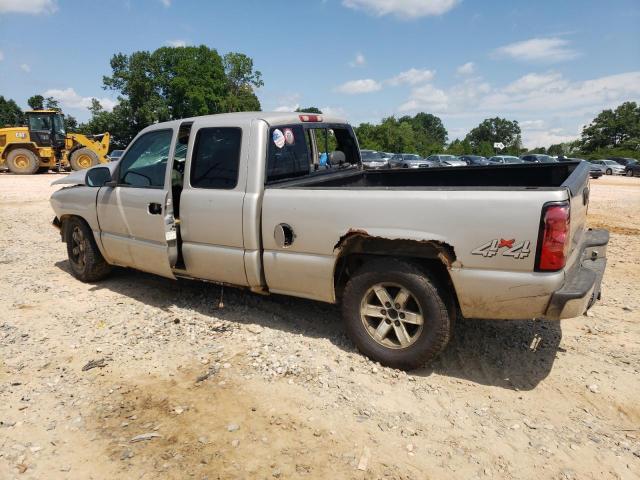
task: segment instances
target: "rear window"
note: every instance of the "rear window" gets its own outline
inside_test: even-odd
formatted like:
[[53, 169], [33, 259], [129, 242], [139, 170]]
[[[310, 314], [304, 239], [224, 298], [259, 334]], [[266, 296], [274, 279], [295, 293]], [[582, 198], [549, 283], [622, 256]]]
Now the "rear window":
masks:
[[194, 151], [192, 158], [190, 178], [191, 186], [198, 188], [219, 189], [233, 189], [237, 186], [241, 144], [241, 128], [204, 128], [199, 130], [196, 137]]
[[[354, 165], [358, 163], [360, 155], [354, 135], [348, 126], [317, 124], [281, 126], [270, 128], [268, 142], [266, 183], [309, 175], [317, 171], [325, 171], [339, 167], [329, 165], [329, 158], [336, 152], [342, 152], [345, 158], [344, 165]], [[379, 158], [379, 154], [371, 152], [375, 158]]]

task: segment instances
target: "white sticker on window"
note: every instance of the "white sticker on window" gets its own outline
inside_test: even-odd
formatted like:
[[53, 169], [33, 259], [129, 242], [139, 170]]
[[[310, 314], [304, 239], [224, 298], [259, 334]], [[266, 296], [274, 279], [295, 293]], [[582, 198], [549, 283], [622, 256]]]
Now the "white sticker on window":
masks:
[[274, 130], [272, 135], [272, 139], [277, 148], [283, 148], [285, 144], [285, 137], [282, 131], [278, 129], [277, 129], [275, 130]]
[[293, 145], [295, 141], [294, 133], [293, 133], [292, 129], [288, 128], [284, 129], [284, 137], [287, 145]]

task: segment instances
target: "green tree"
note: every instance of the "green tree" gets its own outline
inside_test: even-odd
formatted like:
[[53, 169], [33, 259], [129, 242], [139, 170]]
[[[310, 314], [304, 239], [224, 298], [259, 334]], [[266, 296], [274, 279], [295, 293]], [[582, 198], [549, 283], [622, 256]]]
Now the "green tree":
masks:
[[0, 95], [0, 128], [4, 126], [18, 126], [23, 124], [24, 120], [24, 116], [23, 112], [13, 99], [6, 99]]
[[59, 102], [55, 98], [50, 96], [51, 97], [46, 97], [44, 100], [44, 106], [46, 109], [59, 110], [60, 110]]
[[45, 98], [41, 95], [37, 94], [30, 97], [27, 101], [27, 102], [31, 109], [36, 110], [40, 110], [44, 108], [44, 104]]
[[76, 118], [70, 115], [65, 115], [64, 120], [65, 131], [68, 132], [76, 132], [78, 129], [78, 123]]
[[568, 152], [569, 154], [566, 144], [553, 144], [547, 148], [547, 154], [555, 156], [566, 155]]
[[103, 77], [104, 88], [118, 93], [118, 103], [110, 113], [92, 104], [92, 118], [80, 127], [86, 133], [100, 133], [107, 130], [113, 134], [114, 144], [125, 145], [143, 128], [153, 123], [195, 116], [233, 111], [260, 110], [260, 104], [253, 90], [263, 85], [260, 72], [253, 69], [253, 61], [245, 55], [236, 53], [226, 54], [224, 60], [215, 50], [202, 45], [198, 47], [162, 47], [152, 52], [140, 50], [129, 55], [118, 53], [111, 58], [112, 75]]
[[261, 72], [254, 69], [253, 60], [245, 54], [239, 53], [231, 52], [224, 55], [222, 60], [225, 74], [227, 78], [228, 86], [228, 92], [226, 102], [226, 110], [231, 112], [238, 111], [245, 111], [260, 110], [260, 104], [253, 90], [264, 86]]
[[319, 108], [311, 106], [311, 107], [298, 108], [294, 111], [296, 112], [309, 113], [316, 114], [321, 114], [323, 113]]
[[616, 148], [635, 150], [640, 149], [640, 106], [635, 102], [625, 102], [617, 107], [615, 110], [607, 109], [602, 111], [588, 126], [584, 127], [581, 137], [581, 150], [588, 153], [593, 152], [599, 149]]
[[490, 144], [492, 149], [494, 143], [499, 142], [504, 144], [506, 148], [504, 152], [512, 154], [518, 154], [521, 147], [521, 130], [517, 121], [512, 121], [498, 117], [486, 119], [468, 133], [466, 138], [470, 143], [476, 153], [483, 155], [479, 150], [483, 142]]

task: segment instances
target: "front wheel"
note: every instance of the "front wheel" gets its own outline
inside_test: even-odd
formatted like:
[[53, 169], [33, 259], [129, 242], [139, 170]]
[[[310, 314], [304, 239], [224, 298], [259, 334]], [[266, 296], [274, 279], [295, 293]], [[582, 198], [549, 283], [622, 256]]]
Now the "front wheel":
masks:
[[111, 272], [111, 266], [105, 261], [96, 244], [91, 230], [84, 221], [76, 217], [73, 217], [64, 223], [68, 257], [71, 269], [71, 273], [78, 279], [84, 282], [92, 282], [104, 279]]
[[626, 171], [626, 176], [631, 177], [633, 177], [633, 171], [630, 169]]
[[605, 173], [607, 174], [605, 175], [612, 175], [612, 171], [611, 169], [607, 169]]
[[360, 269], [348, 282], [343, 293], [342, 314], [348, 334], [362, 353], [386, 366], [408, 370], [420, 367], [433, 360], [446, 346], [449, 340], [452, 323], [443, 297], [430, 277], [417, 267], [403, 260], [389, 259], [382, 259], [370, 262]]

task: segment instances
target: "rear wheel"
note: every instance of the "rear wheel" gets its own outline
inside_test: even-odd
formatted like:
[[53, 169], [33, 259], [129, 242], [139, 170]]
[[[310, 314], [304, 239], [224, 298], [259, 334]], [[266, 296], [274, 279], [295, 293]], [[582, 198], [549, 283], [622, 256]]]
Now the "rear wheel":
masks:
[[438, 290], [434, 281], [419, 268], [403, 260], [391, 259], [382, 259], [373, 261], [361, 268], [348, 282], [343, 293], [342, 312], [348, 334], [360, 351], [372, 359], [390, 367], [404, 369], [418, 368], [433, 360], [445, 347], [449, 340], [452, 323], [443, 297]]
[[11, 150], [7, 157], [7, 165], [10, 171], [15, 174], [34, 174], [38, 172], [39, 168], [39, 159], [33, 151], [22, 148]]
[[96, 244], [91, 230], [84, 221], [77, 217], [73, 217], [65, 221], [65, 234], [69, 263], [71, 268], [71, 272], [75, 277], [84, 282], [92, 282], [100, 280], [106, 277], [111, 272], [111, 267], [103, 258]]
[[82, 148], [75, 151], [71, 154], [70, 163], [72, 170], [80, 170], [88, 168], [97, 165], [99, 162], [98, 156], [95, 152], [88, 148]]

